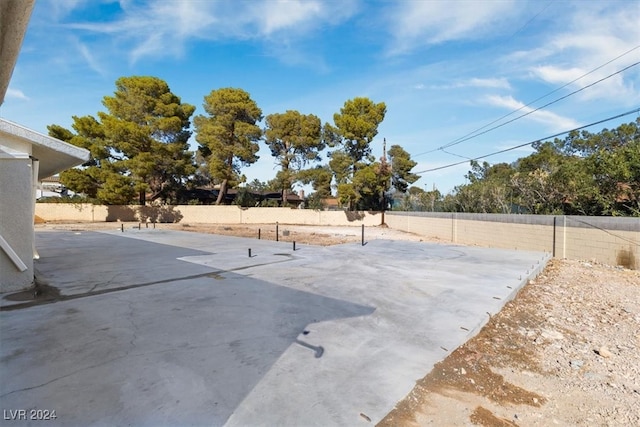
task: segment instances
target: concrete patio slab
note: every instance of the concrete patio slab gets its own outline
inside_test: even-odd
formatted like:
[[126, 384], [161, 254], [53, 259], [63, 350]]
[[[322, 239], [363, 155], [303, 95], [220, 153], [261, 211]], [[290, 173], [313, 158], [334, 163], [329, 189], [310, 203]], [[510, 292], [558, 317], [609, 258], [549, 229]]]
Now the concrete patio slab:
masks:
[[0, 403], [5, 415], [23, 409], [57, 410], [54, 425], [355, 425], [378, 421], [440, 360], [475, 333], [547, 260], [547, 254], [385, 240], [326, 247], [298, 245], [295, 252], [291, 243], [161, 230], [144, 229], [106, 232], [41, 232], [36, 235], [41, 258], [36, 264], [40, 278], [61, 292], [58, 302], [17, 309], [17, 303], [3, 299], [0, 315]]

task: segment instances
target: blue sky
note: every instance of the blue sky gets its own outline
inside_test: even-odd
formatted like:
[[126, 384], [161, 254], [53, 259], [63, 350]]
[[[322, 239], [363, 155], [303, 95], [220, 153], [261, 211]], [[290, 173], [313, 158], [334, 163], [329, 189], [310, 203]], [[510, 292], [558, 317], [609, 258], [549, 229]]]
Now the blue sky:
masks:
[[[387, 104], [387, 115], [372, 146], [375, 156], [381, 156], [383, 138], [406, 149], [418, 163], [414, 172], [435, 168], [535, 140], [640, 107], [640, 66], [634, 66], [559, 102], [499, 128], [443, 150], [438, 149], [565, 85], [567, 86], [510, 116], [510, 120], [617, 72], [640, 61], [640, 1], [546, 1], [422, 0], [404, 1], [318, 0], [285, 1], [269, 0], [210, 1], [206, 0], [37, 0], [0, 116], [46, 134], [48, 123], [70, 127], [73, 115], [94, 115], [103, 110], [102, 97], [113, 94], [115, 80], [121, 76], [150, 75], [164, 79], [183, 102], [197, 106], [196, 114], [203, 114], [203, 96], [221, 87], [239, 87], [250, 93], [265, 115], [292, 109], [330, 121], [346, 100], [363, 96]], [[415, 186], [447, 192], [463, 182], [469, 164], [425, 173]], [[248, 179], [269, 180], [277, 171], [268, 149], [262, 143], [259, 162], [243, 170]], [[490, 163], [514, 160], [531, 152], [527, 147], [488, 158]], [[635, 114], [588, 129], [594, 132], [637, 119]]]

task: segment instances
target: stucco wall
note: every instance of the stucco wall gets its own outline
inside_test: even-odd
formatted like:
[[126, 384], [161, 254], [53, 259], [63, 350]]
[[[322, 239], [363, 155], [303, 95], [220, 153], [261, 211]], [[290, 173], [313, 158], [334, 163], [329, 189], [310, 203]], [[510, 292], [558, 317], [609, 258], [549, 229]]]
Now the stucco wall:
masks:
[[35, 214], [46, 221], [70, 221], [89, 222], [134, 221], [196, 223], [225, 224], [254, 224], [271, 223], [311, 225], [326, 225], [339, 226], [358, 225], [375, 226], [381, 223], [381, 214], [373, 212], [316, 211], [285, 208], [240, 208], [236, 206], [210, 206], [188, 205], [166, 206], [98, 206], [86, 204], [37, 203]]
[[31, 159], [27, 158], [18, 159], [0, 158], [0, 234], [27, 267], [26, 271], [20, 272], [5, 252], [0, 249], [0, 292], [7, 292], [19, 290], [29, 287], [33, 282], [34, 273], [33, 262], [33, 235], [32, 212], [32, 174]]

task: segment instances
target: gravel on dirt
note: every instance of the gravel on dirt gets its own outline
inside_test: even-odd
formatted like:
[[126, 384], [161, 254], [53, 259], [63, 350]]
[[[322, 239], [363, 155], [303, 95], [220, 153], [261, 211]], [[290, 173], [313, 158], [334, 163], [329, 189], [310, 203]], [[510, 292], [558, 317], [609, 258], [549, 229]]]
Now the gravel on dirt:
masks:
[[565, 260], [552, 260], [538, 277], [527, 284], [478, 334], [433, 368], [379, 425], [384, 426], [421, 426], [430, 425], [464, 426], [472, 424], [486, 426], [640, 426], [640, 272], [585, 261]]

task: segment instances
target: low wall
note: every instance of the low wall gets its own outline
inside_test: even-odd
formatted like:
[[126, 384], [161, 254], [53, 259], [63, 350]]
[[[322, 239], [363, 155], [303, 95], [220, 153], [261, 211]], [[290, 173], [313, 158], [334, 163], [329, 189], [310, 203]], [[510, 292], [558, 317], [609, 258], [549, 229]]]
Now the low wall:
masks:
[[387, 212], [385, 222], [392, 228], [460, 244], [502, 248], [542, 251], [561, 258], [594, 260], [611, 265], [620, 265], [633, 269], [640, 269], [640, 218], [563, 216], [479, 214], [445, 213]]
[[268, 224], [272, 223], [308, 225], [353, 226], [363, 225], [370, 226], [381, 225], [381, 214], [377, 212], [357, 212], [304, 210], [287, 208], [240, 208], [236, 206], [183, 205], [171, 206], [107, 206], [84, 204], [37, 203], [35, 213], [45, 221], [98, 222], [129, 221], [181, 223], [193, 224], [197, 223], [220, 224]]
[[[620, 265], [633, 269], [640, 269], [640, 218], [485, 214], [399, 212], [386, 212], [385, 223], [392, 228], [459, 244], [547, 252], [558, 258], [594, 260], [611, 265]], [[37, 203], [35, 214], [47, 221], [66, 221], [89, 222], [134, 221], [224, 224], [286, 224], [340, 226], [376, 226], [381, 224], [381, 214], [374, 212], [321, 211], [284, 208], [240, 208], [236, 206], [203, 206], [189, 205], [167, 206], [97, 206], [86, 204], [55, 204]]]

